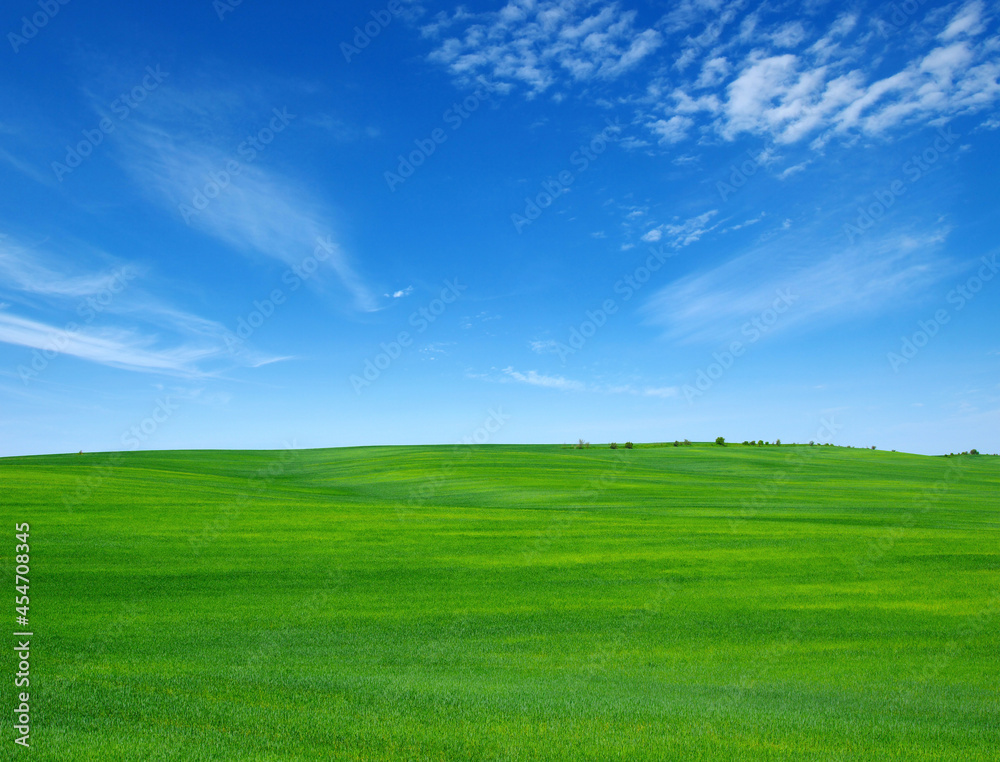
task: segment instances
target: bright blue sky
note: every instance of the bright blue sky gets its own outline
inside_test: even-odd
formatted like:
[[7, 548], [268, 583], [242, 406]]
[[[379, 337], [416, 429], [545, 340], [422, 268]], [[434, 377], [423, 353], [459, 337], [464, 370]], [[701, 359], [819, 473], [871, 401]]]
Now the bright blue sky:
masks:
[[162, 5], [17, 2], [3, 11], [0, 135], [0, 455], [141, 448], [269, 448], [404, 443], [610, 441], [823, 439], [823, 420], [836, 423], [835, 443], [932, 453], [1000, 449], [1000, 277], [994, 277], [998, 235], [1000, 15], [986, 2], [888, 4], [683, 2], [344, 3], [178, 2]]

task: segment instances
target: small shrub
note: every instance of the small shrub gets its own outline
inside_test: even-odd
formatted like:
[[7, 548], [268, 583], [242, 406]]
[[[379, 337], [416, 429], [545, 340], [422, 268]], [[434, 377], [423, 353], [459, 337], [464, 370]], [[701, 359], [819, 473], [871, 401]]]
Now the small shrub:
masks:
[[686, 446], [692, 446], [691, 440], [685, 439], [683, 443]]
[[627, 441], [624, 445], [626, 449], [633, 449], [634, 445], [631, 441]]
[[776, 438], [775, 443], [776, 446], [780, 446], [781, 444], [781, 440]]
[[675, 440], [673, 444], [674, 447], [678, 447], [680, 444], [678, 440]]
[[979, 453], [977, 449], [973, 448], [968, 452], [972, 455], [978, 455]]
[[610, 449], [615, 450], [619, 447], [618, 446], [617, 443], [613, 442], [611, 443], [610, 444]]
[[715, 444], [720, 446], [724, 446], [725, 444], [725, 438], [721, 436], [720, 436], [715, 439]]
[[762, 446], [766, 443], [763, 442], [765, 441], [761, 439], [762, 440], [758, 440], [757, 444], [758, 446]]

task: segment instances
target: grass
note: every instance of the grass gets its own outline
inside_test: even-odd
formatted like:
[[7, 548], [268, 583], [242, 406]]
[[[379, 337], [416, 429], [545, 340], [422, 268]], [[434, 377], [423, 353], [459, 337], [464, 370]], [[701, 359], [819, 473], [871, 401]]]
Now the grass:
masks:
[[[187, 451], [0, 458], [7, 540], [0, 550], [12, 571], [15, 522], [31, 522], [32, 758], [44, 760], [173, 759], [533, 759], [994, 760], [1000, 726], [1000, 459], [984, 456], [943, 458], [818, 446], [571, 448], [555, 446], [393, 447], [275, 452]], [[15, 707], [12, 680], [2, 677], [4, 706]], [[8, 649], [5, 676], [17, 671]]]

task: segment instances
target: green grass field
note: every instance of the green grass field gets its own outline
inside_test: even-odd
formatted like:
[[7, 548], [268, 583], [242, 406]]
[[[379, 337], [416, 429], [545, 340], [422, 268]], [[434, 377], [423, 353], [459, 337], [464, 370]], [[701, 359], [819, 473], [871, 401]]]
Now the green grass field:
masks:
[[982, 456], [942, 458], [819, 446], [640, 446], [631, 451], [550, 446], [392, 447], [273, 452], [191, 451], [0, 458], [6, 536], [0, 551], [13, 586], [15, 522], [30, 522], [31, 750], [12, 745], [15, 659], [6, 648], [3, 697], [9, 757], [48, 760], [170, 759], [799, 760], [996, 760], [1000, 753], [1000, 458]]

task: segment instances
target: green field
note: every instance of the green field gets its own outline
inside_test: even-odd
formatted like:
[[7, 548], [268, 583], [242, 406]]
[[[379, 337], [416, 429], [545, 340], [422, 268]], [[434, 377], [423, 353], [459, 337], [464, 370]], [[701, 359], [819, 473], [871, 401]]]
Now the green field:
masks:
[[543, 759], [996, 760], [1000, 746], [1000, 459], [986, 456], [931, 457], [820, 446], [695, 446], [579, 450], [556, 446], [394, 447], [283, 451], [186, 451], [0, 458], [5, 537], [0, 552], [13, 586], [15, 522], [30, 522], [31, 750], [12, 745], [15, 658], [7, 647], [2, 680], [8, 757], [46, 760], [195, 759]]

